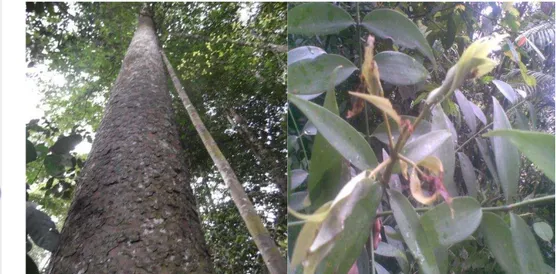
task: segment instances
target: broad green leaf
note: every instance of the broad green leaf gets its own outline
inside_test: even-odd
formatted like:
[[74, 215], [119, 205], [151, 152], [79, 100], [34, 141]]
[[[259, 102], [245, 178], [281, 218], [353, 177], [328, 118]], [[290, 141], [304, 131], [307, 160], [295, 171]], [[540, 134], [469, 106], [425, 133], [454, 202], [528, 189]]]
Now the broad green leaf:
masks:
[[462, 152], [457, 152], [460, 164], [462, 175], [463, 178], [466, 186], [468, 195], [472, 197], [477, 197], [477, 187], [476, 176], [474, 168], [471, 161], [470, 160], [467, 156], [467, 155]]
[[455, 40], [455, 39], [457, 28], [454, 18], [455, 14], [453, 13], [447, 17], [447, 27], [445, 35], [443, 36], [442, 43], [445, 49], [447, 49], [451, 48]]
[[292, 190], [297, 188], [298, 187], [304, 182], [308, 175], [308, 172], [304, 170], [300, 169], [294, 169], [296, 170], [291, 170], [291, 188]]
[[[399, 231], [397, 231], [393, 228], [389, 226], [385, 225], [384, 224], [383, 229], [385, 233], [387, 242], [391, 245], [395, 247], [400, 250], [403, 250], [405, 255], [405, 248], [403, 244], [403, 239]], [[396, 261], [397, 261], [403, 273], [408, 273], [409, 271], [409, 264], [404, 261], [403, 259], [396, 257]]]
[[506, 273], [515, 274], [520, 273], [519, 269], [518, 260], [512, 239], [512, 233], [507, 225], [502, 218], [495, 214], [490, 212], [484, 212], [482, 220], [479, 229], [483, 235], [488, 248], [498, 263]]
[[65, 170], [65, 166], [63, 162], [63, 155], [52, 154], [51, 155], [47, 155], [44, 160], [44, 166], [47, 173], [52, 176], [58, 176], [62, 174]]
[[383, 51], [375, 55], [374, 59], [378, 65], [379, 71], [380, 79], [389, 83], [400, 86], [414, 85], [425, 80], [428, 74], [427, 70], [423, 66], [423, 65], [410, 56], [400, 52], [390, 51]]
[[[311, 207], [316, 209], [326, 202], [332, 200], [342, 187], [345, 181], [343, 175], [348, 175], [346, 165], [343, 164], [343, 158], [319, 132], [315, 137], [312, 152], [311, 161], [309, 167], [309, 174], [308, 183], [309, 195], [311, 202]], [[339, 117], [339, 112], [336, 100], [335, 92], [333, 88], [329, 88], [326, 94], [323, 107]]]
[[288, 75], [289, 75], [287, 83], [288, 89], [288, 93], [295, 94], [301, 94], [305, 95], [321, 93], [329, 89], [329, 80], [333, 70], [339, 66], [342, 66], [336, 78], [335, 84], [338, 85], [347, 79], [357, 68], [354, 64], [343, 56], [332, 54], [323, 54], [313, 59], [307, 59], [296, 62], [288, 66]]
[[402, 260], [403, 260], [404, 264], [408, 264], [408, 260], [406, 256], [405, 252], [385, 242], [379, 242], [378, 246], [374, 252], [379, 255], [389, 257], [396, 257]]
[[521, 273], [547, 273], [543, 271], [544, 260], [535, 238], [530, 228], [522, 218], [510, 211], [510, 227], [512, 235], [513, 244], [518, 255], [517, 257], [519, 265], [520, 265]]
[[294, 135], [288, 135], [287, 140], [287, 144], [288, 152], [294, 152], [298, 150], [299, 149], [299, 145], [298, 140], [299, 137]]
[[307, 191], [298, 191], [300, 192], [296, 192], [292, 193], [288, 199], [288, 206], [292, 209], [296, 211], [300, 211], [308, 206], [304, 203], [307, 197], [308, 193]]
[[362, 25], [375, 35], [385, 39], [392, 39], [395, 44], [412, 49], [416, 49], [429, 59], [436, 68], [436, 62], [431, 48], [424, 36], [415, 23], [414, 23], [403, 14], [397, 11], [389, 9], [375, 9], [364, 17], [362, 21]]
[[528, 131], [529, 129], [528, 122], [525, 116], [521, 111], [522, 110], [515, 110], [514, 113], [515, 115], [515, 119], [513, 123], [514, 128], [518, 129], [519, 130]]
[[317, 128], [320, 134], [322, 134], [331, 145], [345, 158], [356, 167], [362, 170], [377, 167], [377, 160], [373, 151], [363, 136], [348, 123], [340, 117], [328, 110], [311, 102], [306, 101], [292, 94], [288, 94], [288, 100], [298, 107]]
[[35, 161], [37, 158], [37, 152], [33, 143], [28, 140], [26, 140], [26, 163], [29, 163]]
[[[370, 186], [369, 190], [356, 191], [352, 192], [354, 197], [348, 199], [340, 212], [342, 214], [349, 214], [343, 225], [342, 233], [335, 240], [335, 245], [323, 262], [326, 266], [324, 273], [330, 274], [335, 273], [347, 273], [363, 249], [366, 241], [370, 233], [369, 226], [375, 218], [377, 208], [381, 200], [383, 191], [382, 187], [379, 183], [375, 183]], [[351, 202], [357, 203], [352, 207]], [[346, 210], [353, 207], [351, 211]]]
[[461, 112], [463, 113], [464, 119], [471, 132], [474, 133], [476, 130], [477, 125], [475, 112], [474, 112], [472, 107], [469, 103], [469, 102], [465, 97], [460, 91], [456, 89], [455, 92], [456, 99], [460, 108]]
[[327, 53], [322, 49], [318, 47], [312, 46], [304, 46], [296, 48], [295, 48], [289, 51], [288, 50], [287, 63], [288, 66], [296, 62], [307, 59], [313, 59], [323, 54]]
[[451, 133], [446, 130], [436, 130], [420, 136], [414, 140], [406, 144], [402, 151], [402, 154], [415, 162], [419, 162], [427, 156], [432, 154], [448, 139], [451, 144]]
[[[491, 131], [484, 135], [493, 138], [501, 138], [505, 141], [509, 141], [516, 147], [529, 159], [542, 170], [545, 175], [554, 182], [555, 180], [555, 136], [550, 134], [538, 132], [530, 131], [513, 130], [497, 130]], [[491, 137], [493, 136], [501, 136], [499, 137]]]
[[545, 222], [538, 222], [533, 224], [533, 228], [535, 232], [539, 237], [545, 241], [549, 242], [553, 239], [554, 233], [551, 227]]
[[487, 141], [487, 139], [482, 139], [484, 138], [477, 137], [475, 140], [483, 159], [485, 162], [494, 180], [498, 185], [499, 181], [498, 173], [495, 167], [494, 162], [490, 154], [490, 150]]
[[474, 233], [481, 223], [482, 213], [481, 207], [475, 198], [467, 197], [455, 197], [452, 201], [452, 205], [454, 212], [454, 218], [452, 218], [451, 210], [445, 202], [433, 208], [422, 215], [420, 221], [428, 236], [436, 235], [438, 238], [438, 243], [447, 248], [454, 244], [462, 241]]
[[[520, 156], [515, 146], [508, 140], [501, 137], [495, 137], [491, 137], [495, 159], [496, 166], [502, 188], [504, 192], [507, 204], [513, 200], [517, 194], [519, 175]], [[504, 129], [511, 129], [510, 123], [503, 109], [497, 100], [493, 97], [493, 130]]]
[[421, 273], [440, 273], [434, 252], [434, 247], [430, 244], [434, 239], [429, 240], [430, 235], [426, 233], [420, 222], [419, 217], [406, 197], [402, 194], [393, 190], [389, 190], [390, 202], [394, 217], [406, 244], [416, 260], [419, 264]]
[[69, 136], [63, 136], [59, 138], [56, 142], [50, 149], [51, 152], [55, 154], [65, 154], [70, 152], [71, 151], [82, 141], [82, 137], [79, 135], [71, 135]]
[[356, 261], [356, 265], [359, 273], [370, 273], [370, 264], [369, 255], [366, 248], [363, 248], [362, 251]]
[[[376, 274], [390, 274], [390, 272], [388, 270], [378, 263], [375, 262], [373, 265], [374, 265], [376, 270]], [[359, 272], [362, 273], [366, 273], [364, 272]]]
[[[427, 121], [422, 120], [416, 128], [414, 128], [413, 134], [408, 138], [408, 143], [414, 140], [418, 137], [431, 131], [431, 123]], [[383, 121], [380, 125], [378, 125], [371, 135], [379, 140], [384, 144], [388, 144], [388, 138], [386, 125]], [[399, 127], [393, 120], [389, 118], [390, 121], [391, 131], [393, 138], [394, 143], [396, 143], [400, 134]], [[408, 120], [412, 123], [415, 121], [416, 117], [410, 116], [401, 115], [402, 120]]]
[[309, 121], [304, 126], [302, 130], [302, 134], [305, 135], [312, 136], [316, 135], [318, 131], [317, 130], [315, 126]]
[[451, 134], [451, 141], [444, 141], [441, 145], [432, 155], [433, 155], [440, 159], [443, 164], [444, 170], [444, 184], [451, 196], [458, 196], [458, 191], [454, 181], [455, 161], [455, 144], [457, 144], [457, 132], [449, 118], [444, 113], [441, 107], [437, 105], [432, 111], [432, 119], [431, 130], [449, 130]]
[[351, 15], [343, 9], [335, 5], [328, 3], [306, 3], [297, 6], [288, 11], [288, 34], [298, 34], [310, 36], [317, 35], [325, 35], [338, 33], [342, 30], [347, 28], [355, 23]]
[[494, 80], [492, 81], [498, 89], [505, 97], [509, 101], [513, 104], [516, 102], [517, 102], [518, 98], [516, 93], [514, 89], [508, 84], [502, 81], [498, 80]]

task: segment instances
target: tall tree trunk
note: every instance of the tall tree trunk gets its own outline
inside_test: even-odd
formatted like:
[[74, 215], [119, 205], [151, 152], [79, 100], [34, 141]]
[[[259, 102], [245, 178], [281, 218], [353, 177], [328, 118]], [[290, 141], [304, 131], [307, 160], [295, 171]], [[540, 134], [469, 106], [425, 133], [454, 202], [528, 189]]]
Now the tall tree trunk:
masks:
[[229, 189], [233, 200], [241, 215], [246, 225], [249, 232], [258, 248], [269, 271], [273, 274], [279, 274], [286, 273], [286, 261], [281, 255], [274, 241], [263, 224], [252, 203], [237, 178], [230, 165], [220, 150], [209, 132], [200, 118], [195, 108], [191, 103], [169, 61], [163, 51], [161, 51], [162, 56], [176, 90], [182, 101], [202, 141]]
[[274, 182], [282, 194], [285, 196], [287, 195], [287, 179], [281, 167], [277, 165], [276, 158], [272, 155], [271, 151], [264, 146], [262, 141], [255, 137], [253, 133], [249, 129], [247, 124], [243, 117], [236, 112], [232, 107], [227, 110], [228, 119], [232, 126], [236, 127], [242, 137], [249, 145], [254, 154], [255, 158], [262, 163], [268, 168]]
[[127, 52], [107, 105], [104, 116], [85, 166], [81, 173], [76, 190], [61, 236], [60, 246], [52, 256], [49, 273], [212, 273], [212, 265], [202, 232], [194, 196], [188, 183], [188, 176], [174, 120], [165, 73], [153, 24], [151, 11], [144, 9], [139, 17], [138, 27]]

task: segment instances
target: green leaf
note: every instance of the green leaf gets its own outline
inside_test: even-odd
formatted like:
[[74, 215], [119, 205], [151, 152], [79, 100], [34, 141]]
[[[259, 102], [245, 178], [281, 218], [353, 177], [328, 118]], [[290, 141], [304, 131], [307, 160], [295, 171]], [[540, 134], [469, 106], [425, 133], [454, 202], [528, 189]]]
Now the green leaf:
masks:
[[530, 101], [526, 101], [527, 106], [529, 111], [529, 117], [531, 124], [532, 130], [536, 129], [537, 125], [537, 112], [534, 106]]
[[415, 162], [418, 162], [428, 156], [432, 154], [446, 141], [452, 142], [451, 137], [451, 133], [447, 130], [436, 130], [420, 136], [414, 140], [406, 144], [402, 151], [403, 155]]
[[440, 147], [433, 152], [433, 155], [439, 158], [443, 164], [444, 172], [444, 184], [451, 196], [458, 196], [458, 191], [454, 181], [455, 161], [455, 144], [457, 144], [457, 132], [452, 123], [443, 111], [441, 107], [437, 105], [432, 111], [432, 120], [431, 129], [432, 131], [439, 130], [450, 130], [451, 139], [441, 143]]
[[490, 150], [486, 139], [481, 138], [477, 137], [479, 138], [475, 138], [476, 143], [483, 158], [492, 176], [494, 181], [498, 184], [499, 183], [499, 179], [498, 174], [493, 161], [490, 154]]
[[[311, 207], [316, 209], [326, 202], [332, 200], [343, 186], [345, 181], [342, 176], [349, 174], [342, 162], [343, 158], [319, 132], [315, 137], [312, 152], [311, 161], [309, 167], [308, 189], [311, 202]], [[329, 88], [326, 94], [323, 106], [334, 114], [339, 116], [339, 110], [337, 105], [335, 91], [333, 88]]]
[[485, 126], [487, 124], [487, 120], [485, 115], [483, 111], [477, 105], [470, 101], [468, 101], [468, 103], [471, 107], [472, 108], [475, 115]]
[[287, 62], [288, 66], [296, 62], [307, 59], [313, 59], [323, 54], [327, 53], [322, 49], [318, 47], [312, 46], [302, 46], [288, 51]]
[[520, 265], [521, 273], [547, 273], [543, 271], [544, 260], [535, 238], [530, 228], [522, 218], [510, 211], [510, 222], [513, 244], [519, 255], [517, 257], [519, 265]]
[[[362, 251], [370, 233], [369, 226], [375, 218], [377, 208], [381, 200], [383, 190], [380, 183], [373, 183], [368, 190], [364, 190], [368, 187], [361, 184], [361, 190], [353, 191], [351, 197], [347, 199], [345, 204], [338, 210], [339, 214], [351, 213], [342, 224], [336, 221], [334, 226], [344, 226], [340, 235], [336, 236], [335, 244], [330, 253], [323, 262], [326, 266], [324, 273], [328, 274], [337, 273], [347, 273]], [[320, 230], [327, 231], [324, 227]], [[346, 210], [352, 208], [351, 210]]]
[[423, 65], [410, 56], [400, 52], [390, 51], [384, 51], [377, 54], [374, 59], [377, 63], [379, 70], [380, 79], [389, 83], [400, 86], [413, 85], [421, 82], [425, 80], [428, 74], [427, 70], [423, 66]]
[[296, 62], [288, 66], [288, 93], [295, 94], [301, 94], [305, 95], [321, 93], [329, 89], [329, 80], [333, 70], [339, 66], [342, 66], [338, 73], [335, 83], [337, 85], [346, 80], [357, 68], [354, 64], [343, 56], [332, 54], [323, 54], [313, 59], [307, 59]]
[[451, 210], [445, 202], [428, 211], [422, 215], [420, 221], [428, 236], [436, 235], [438, 238], [438, 243], [447, 248], [454, 244], [462, 241], [472, 235], [479, 226], [481, 222], [482, 214], [481, 206], [476, 199], [469, 197], [457, 197], [452, 200], [452, 205], [454, 212], [454, 218], [452, 218]]
[[62, 174], [65, 170], [65, 166], [63, 163], [63, 159], [62, 155], [54, 154], [50, 154], [52, 155], [47, 155], [44, 160], [44, 166], [47, 173], [52, 176], [58, 176]]
[[517, 109], [517, 110], [514, 111], [515, 117], [513, 124], [514, 127], [520, 130], [526, 131], [530, 130], [529, 129], [528, 121], [522, 111]]
[[374, 252], [379, 255], [389, 257], [396, 257], [400, 259], [405, 263], [403, 264], [408, 264], [408, 260], [406, 256], [405, 252], [385, 242], [379, 242], [378, 246]]
[[385, 39], [392, 39], [394, 43], [407, 48], [416, 49], [429, 59], [436, 68], [436, 62], [431, 48], [424, 36], [417, 26], [403, 14], [397, 11], [389, 9], [376, 9], [366, 15], [362, 21], [362, 25], [375, 35]]
[[288, 199], [288, 206], [292, 209], [298, 211], [299, 211], [305, 208], [307, 206], [303, 203], [307, 197], [308, 193], [307, 191], [298, 191], [300, 192], [296, 192], [292, 193]]
[[479, 229], [483, 235], [488, 248], [498, 263], [506, 273], [514, 274], [520, 273], [519, 268], [518, 261], [512, 240], [512, 233], [502, 218], [495, 214], [490, 212], [485, 212], [483, 215], [482, 221]]
[[291, 188], [292, 190], [297, 188], [298, 187], [304, 182], [308, 175], [308, 172], [302, 169], [293, 169], [295, 170], [291, 170]]
[[555, 136], [550, 134], [532, 131], [510, 130], [493, 130], [482, 136], [492, 137], [493, 136], [501, 136], [492, 138], [500, 138], [505, 141], [509, 141], [516, 147], [530, 160], [543, 171], [546, 176], [554, 182], [555, 180]]
[[29, 274], [39, 274], [41, 273], [38, 268], [38, 267], [31, 257], [27, 254], [26, 255], [26, 273]]
[[455, 14], [453, 13], [448, 16], [447, 21], [447, 27], [446, 34], [443, 36], [442, 43], [445, 49], [447, 49], [451, 48], [455, 40], [455, 39], [457, 28], [454, 18]]
[[[514, 145], [508, 140], [501, 137], [491, 137], [495, 159], [496, 166], [499, 177], [505, 196], [507, 204], [513, 200], [517, 194], [517, 190], [519, 175], [520, 156]], [[511, 129], [510, 123], [503, 109], [497, 100], [493, 97], [493, 130], [502, 129]]]
[[37, 157], [37, 152], [33, 143], [28, 140], [26, 140], [26, 163], [29, 163], [35, 161]]
[[476, 175], [472, 163], [468, 157], [467, 156], [467, 155], [462, 152], [458, 152], [458, 157], [459, 159], [462, 176], [464, 180], [467, 190], [468, 195], [472, 197], [476, 197], [477, 195], [477, 188]]
[[51, 152], [55, 154], [65, 154], [70, 152], [71, 151], [82, 141], [82, 137], [79, 135], [71, 135], [69, 136], [63, 136], [59, 138], [56, 142], [50, 149]]
[[426, 233], [420, 222], [419, 217], [406, 197], [402, 194], [394, 190], [389, 190], [390, 200], [392, 211], [401, 233], [407, 246], [420, 266], [421, 273], [440, 273], [434, 252], [434, 248], [431, 244], [433, 239], [429, 240], [430, 235]]
[[461, 112], [463, 113], [464, 119], [471, 132], [474, 133], [476, 130], [477, 125], [475, 112], [474, 112], [472, 107], [469, 103], [469, 102], [465, 97], [460, 91], [456, 89], [455, 92], [456, 99], [460, 108]]
[[288, 34], [298, 34], [310, 36], [317, 35], [322, 35], [335, 34], [355, 24], [355, 22], [349, 13], [337, 6], [329, 3], [306, 3], [296, 6], [288, 11], [287, 19], [288, 23]]
[[545, 222], [538, 222], [533, 224], [533, 228], [535, 232], [539, 237], [545, 241], [549, 242], [553, 239], [554, 233], [551, 227]]
[[508, 84], [502, 81], [498, 80], [494, 80], [492, 81], [498, 89], [505, 97], [509, 101], [513, 104], [518, 101], [518, 97], [514, 89]]
[[378, 164], [375, 154], [367, 142], [360, 133], [344, 120], [330, 111], [320, 106], [308, 101], [302, 99], [296, 95], [288, 94], [288, 100], [298, 107], [317, 128], [320, 134], [322, 134], [326, 139], [342, 156], [359, 169], [364, 170], [376, 167]]

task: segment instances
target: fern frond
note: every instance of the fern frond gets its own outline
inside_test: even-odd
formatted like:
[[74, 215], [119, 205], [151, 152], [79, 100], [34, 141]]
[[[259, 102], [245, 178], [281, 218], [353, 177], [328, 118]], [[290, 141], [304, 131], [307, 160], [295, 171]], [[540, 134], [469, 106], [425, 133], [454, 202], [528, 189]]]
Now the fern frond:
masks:
[[533, 76], [536, 80], [537, 85], [533, 86], [529, 86], [523, 82], [521, 75], [520, 69], [513, 69], [507, 74], [502, 76], [502, 79], [512, 86], [515, 89], [524, 90], [526, 94], [531, 95], [539, 92], [550, 91], [554, 92], [555, 84], [555, 79], [553, 75], [546, 74], [541, 72], [533, 71], [528, 71], [527, 74]]

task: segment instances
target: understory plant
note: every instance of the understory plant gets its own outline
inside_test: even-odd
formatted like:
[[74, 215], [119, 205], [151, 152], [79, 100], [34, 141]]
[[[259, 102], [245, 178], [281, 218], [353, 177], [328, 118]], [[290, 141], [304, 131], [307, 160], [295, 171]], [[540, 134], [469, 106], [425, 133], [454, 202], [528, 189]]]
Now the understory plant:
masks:
[[[532, 225], [520, 209], [554, 202], [554, 195], [531, 192], [523, 199], [520, 193], [521, 154], [551, 181], [555, 179], [554, 135], [530, 130], [514, 129], [510, 120], [512, 110], [525, 103], [533, 95], [500, 80], [490, 80], [505, 98], [502, 105], [495, 95], [491, 97], [492, 115], [487, 116], [479, 106], [466, 98], [461, 89], [470, 82], [483, 79], [500, 65], [492, 53], [513, 45], [508, 34], [496, 34], [485, 36], [467, 45], [455, 63], [446, 70], [442, 81], [419, 98], [417, 115], [402, 115], [397, 109], [391, 95], [386, 95], [383, 83], [397, 88], [421, 85], [430, 78], [429, 71], [439, 74], [437, 61], [423, 29], [399, 11], [390, 9], [374, 9], [360, 21], [358, 4], [355, 21], [350, 13], [336, 5], [324, 3], [309, 3], [295, 6], [288, 12], [288, 31], [294, 35], [331, 35], [356, 25], [358, 41], [364, 38], [359, 28], [363, 27], [369, 31], [359, 67], [341, 55], [329, 54], [322, 48], [308, 45], [291, 49], [288, 55], [288, 77], [289, 123], [294, 132], [288, 136], [288, 201], [289, 273], [416, 273], [452, 273], [477, 268], [464, 264], [466, 259], [478, 261], [476, 257], [493, 258], [496, 264], [483, 265], [483, 273], [554, 273], [554, 269], [545, 260], [535, 236], [549, 242], [553, 239], [552, 227], [545, 222], [536, 222]], [[351, 108], [343, 119], [337, 101], [336, 87], [360, 70], [357, 88], [349, 92]], [[367, 121], [365, 135], [350, 124], [349, 120], [363, 114], [367, 120], [370, 110], [383, 121], [371, 132]], [[450, 109], [453, 97], [469, 131], [461, 137], [444, 109]], [[489, 173], [478, 173], [470, 157], [461, 148], [473, 142]], [[394, 47], [375, 54], [377, 38], [392, 40]], [[310, 101], [320, 101], [322, 92], [326, 93], [322, 105]], [[412, 52], [417, 58], [402, 52], [401, 48]], [[306, 123], [302, 129], [297, 123], [304, 118]], [[533, 85], [528, 79], [525, 67], [524, 82]], [[382, 160], [378, 159], [375, 152], [382, 150]], [[479, 121], [485, 126], [478, 130]], [[303, 155], [300, 162], [297, 151]]]

